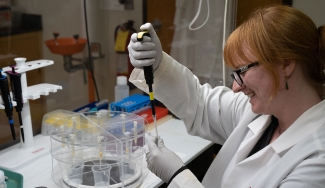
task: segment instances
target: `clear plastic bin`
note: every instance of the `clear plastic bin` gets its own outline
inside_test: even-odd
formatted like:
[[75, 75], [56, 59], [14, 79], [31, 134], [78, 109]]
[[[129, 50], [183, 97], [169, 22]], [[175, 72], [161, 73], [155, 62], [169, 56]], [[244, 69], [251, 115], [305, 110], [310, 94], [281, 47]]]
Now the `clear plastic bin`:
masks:
[[[145, 119], [135, 114], [116, 111], [90, 112], [84, 113], [75, 113], [63, 110], [56, 110], [43, 116], [43, 123], [46, 123], [47, 129], [47, 133], [51, 139], [51, 153], [53, 162], [52, 177], [53, 181], [61, 187], [95, 187], [95, 177], [99, 176], [95, 168], [104, 165], [109, 166], [109, 185], [103, 187], [131, 187], [135, 187], [139, 185], [147, 174], [148, 170], [143, 163], [144, 159], [144, 153], [142, 148], [145, 142], [145, 124], [147, 124]], [[106, 178], [108, 172], [105, 172]]]

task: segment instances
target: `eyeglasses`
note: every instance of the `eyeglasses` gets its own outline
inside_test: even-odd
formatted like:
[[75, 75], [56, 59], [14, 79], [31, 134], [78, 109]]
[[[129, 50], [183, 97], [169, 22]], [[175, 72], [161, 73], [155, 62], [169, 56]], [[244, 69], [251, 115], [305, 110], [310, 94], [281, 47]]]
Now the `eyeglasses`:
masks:
[[242, 86], [243, 85], [243, 81], [240, 75], [241, 74], [245, 73], [247, 71], [251, 68], [257, 65], [259, 65], [259, 63], [258, 62], [254, 62], [254, 63], [249, 64], [236, 70], [235, 69], [231, 75], [231, 76], [238, 84], [238, 85]]

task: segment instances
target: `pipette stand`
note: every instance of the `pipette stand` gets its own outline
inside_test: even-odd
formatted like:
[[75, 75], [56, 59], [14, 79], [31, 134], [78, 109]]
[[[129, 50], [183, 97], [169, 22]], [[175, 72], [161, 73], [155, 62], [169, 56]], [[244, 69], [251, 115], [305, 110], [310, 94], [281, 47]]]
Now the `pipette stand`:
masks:
[[[49, 92], [56, 92], [63, 87], [57, 85], [44, 83], [31, 86], [27, 87], [27, 81], [26, 72], [32, 70], [42, 68], [54, 64], [54, 62], [50, 60], [38, 60], [34, 61], [26, 62], [26, 58], [15, 58], [16, 63], [15, 70], [16, 72], [21, 74], [21, 83], [23, 99], [23, 106], [21, 114], [24, 132], [25, 140], [24, 144], [20, 136], [20, 143], [0, 151], [0, 167], [11, 170], [15, 170], [25, 164], [29, 163], [46, 154], [49, 152], [50, 140], [49, 136], [38, 135], [33, 137], [32, 123], [30, 109], [29, 100], [34, 100], [40, 98], [41, 95], [49, 95]], [[10, 67], [6, 67], [2, 69], [5, 74], [6, 71], [10, 71], [13, 69]], [[4, 109], [4, 106], [2, 104], [2, 100], [0, 100], [0, 109]], [[17, 105], [13, 101], [13, 106]], [[14, 123], [19, 125], [19, 121]], [[34, 139], [38, 141], [34, 143]]]

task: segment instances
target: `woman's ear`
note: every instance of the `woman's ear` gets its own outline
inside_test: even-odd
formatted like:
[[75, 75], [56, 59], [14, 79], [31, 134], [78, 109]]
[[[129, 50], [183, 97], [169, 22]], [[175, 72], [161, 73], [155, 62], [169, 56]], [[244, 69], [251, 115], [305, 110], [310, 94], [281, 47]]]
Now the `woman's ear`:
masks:
[[292, 60], [288, 61], [285, 61], [282, 65], [282, 69], [286, 77], [289, 77], [293, 72], [295, 68], [296, 64], [296, 62]]

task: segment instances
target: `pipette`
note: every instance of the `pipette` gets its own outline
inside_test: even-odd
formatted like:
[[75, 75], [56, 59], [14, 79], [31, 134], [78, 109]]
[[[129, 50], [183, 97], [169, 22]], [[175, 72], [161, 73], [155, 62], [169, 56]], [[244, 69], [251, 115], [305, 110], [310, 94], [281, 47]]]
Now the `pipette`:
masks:
[[16, 140], [16, 138], [12, 116], [13, 116], [13, 110], [11, 98], [8, 84], [8, 80], [6, 76], [2, 74], [2, 69], [0, 69], [0, 92], [2, 99], [3, 104], [5, 108], [5, 112], [9, 120], [9, 122], [13, 139], [14, 140]]
[[12, 70], [7, 72], [9, 74], [11, 82], [11, 86], [13, 95], [13, 100], [17, 103], [15, 108], [19, 118], [20, 127], [22, 139], [23, 143], [24, 141], [24, 132], [23, 127], [22, 118], [21, 114], [23, 106], [23, 100], [21, 82], [21, 74], [17, 73], [14, 66], [11, 66]]
[[[154, 103], [154, 94], [153, 92], [152, 85], [154, 82], [153, 69], [152, 65], [148, 66], [145, 66], [143, 67], [145, 79], [147, 84], [149, 88], [149, 94], [151, 105], [152, 112], [152, 116], [154, 121], [155, 131], [156, 129], [156, 135], [158, 139], [158, 132], [156, 122], [155, 104]], [[146, 36], [150, 37], [149, 31], [145, 30], [140, 32], [137, 35], [137, 40], [139, 41], [143, 41], [143, 37]]]

